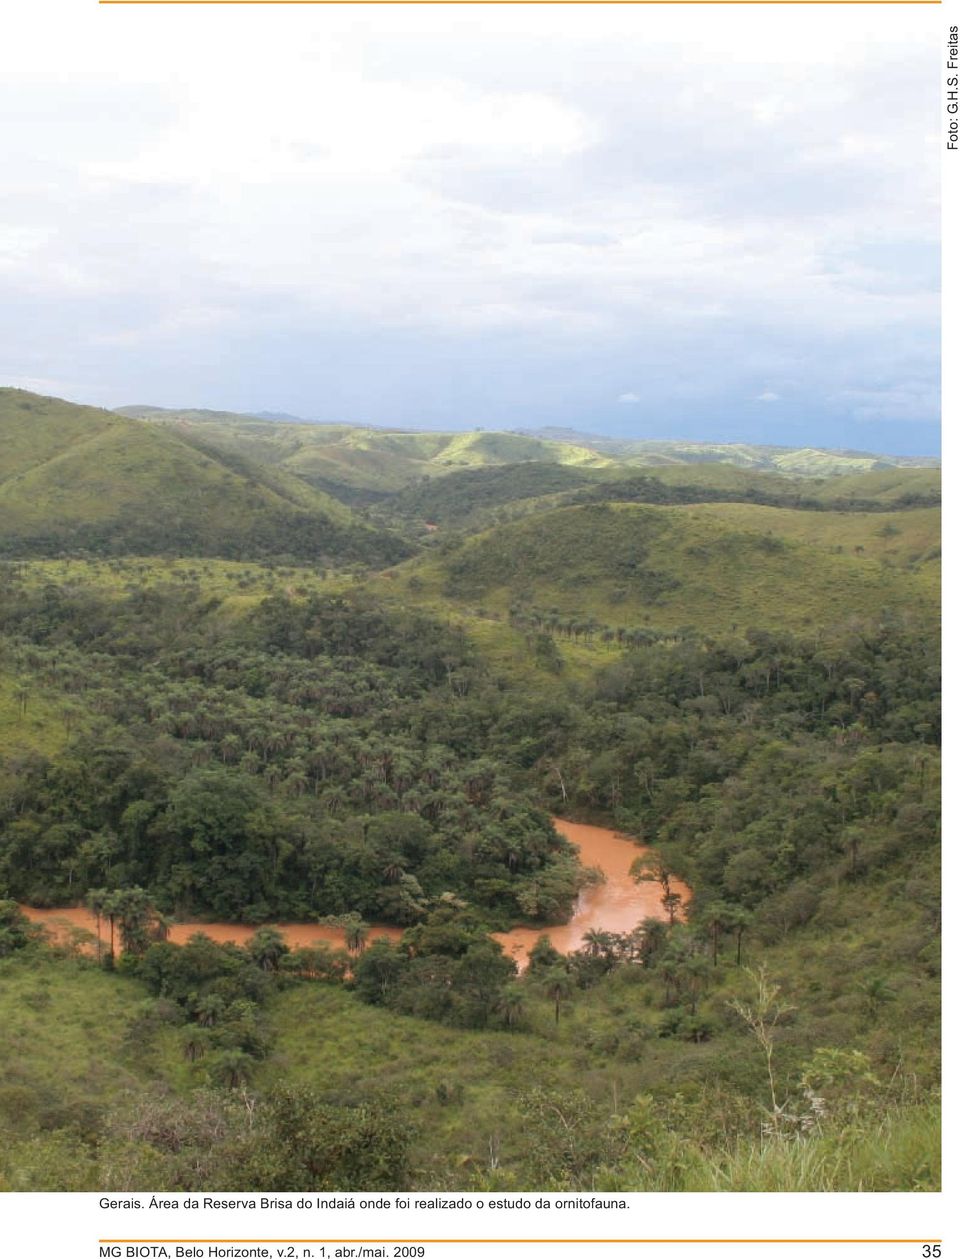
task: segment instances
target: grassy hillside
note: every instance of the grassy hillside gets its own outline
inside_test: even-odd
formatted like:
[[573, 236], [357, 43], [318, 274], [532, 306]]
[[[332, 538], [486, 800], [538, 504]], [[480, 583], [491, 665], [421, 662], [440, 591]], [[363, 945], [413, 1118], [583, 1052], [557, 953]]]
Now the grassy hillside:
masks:
[[190, 434], [188, 439], [176, 431], [15, 389], [0, 392], [0, 553], [12, 556], [84, 551], [112, 554], [157, 553], [234, 556], [293, 555], [319, 561], [334, 559], [381, 562], [400, 557], [405, 549], [399, 540], [358, 523], [344, 505], [277, 468], [265, 469], [236, 454], [225, 455]]
[[[670, 505], [725, 502], [782, 507], [815, 513], [832, 510], [847, 512], [911, 511], [923, 507], [937, 508], [941, 499], [938, 469], [908, 469], [866, 473], [842, 478], [804, 479], [720, 463], [669, 466], [636, 470], [617, 465], [600, 468], [528, 462], [455, 471], [444, 477], [422, 478], [420, 482], [388, 497], [377, 512], [383, 519], [436, 524], [473, 530], [522, 515], [568, 505], [604, 502], [630, 502]], [[906, 527], [916, 534], [917, 524]]]
[[557, 494], [597, 484], [598, 475], [595, 470], [538, 462], [455, 471], [444, 477], [422, 482], [395, 495], [388, 501], [388, 510], [398, 515], [441, 524], [450, 524], [460, 522], [479, 512], [489, 511], [510, 504]]
[[[877, 476], [876, 492], [896, 499], [895, 485], [930, 496], [936, 460], [754, 445], [611, 439], [551, 428], [536, 432], [424, 432], [334, 424], [321, 424], [194, 409], [172, 410], [137, 405], [123, 409], [121, 413], [195, 437], [216, 450], [282, 468], [348, 502], [375, 502], [421, 482], [469, 471], [532, 463], [614, 477], [627, 475], [632, 467], [659, 476], [668, 484], [759, 496], [760, 502], [803, 495], [815, 501], [821, 492], [814, 485], [825, 478]], [[841, 494], [872, 499], [873, 488], [866, 483], [842, 487]], [[529, 495], [514, 494], [496, 501], [508, 503]]]
[[938, 466], [938, 458], [923, 456], [891, 456], [859, 451], [810, 448], [800, 449], [762, 444], [697, 442], [678, 440], [653, 440], [605, 437], [563, 429], [546, 428], [533, 431], [526, 435], [574, 443], [637, 466], [661, 466], [720, 462], [760, 470], [768, 470], [791, 476], [813, 477], [850, 475], [881, 469], [916, 467], [929, 468]]
[[219, 450], [284, 468], [312, 484], [350, 500], [372, 501], [425, 478], [441, 476], [460, 468], [476, 468], [532, 461], [569, 466], [604, 467], [613, 461], [587, 448], [508, 433], [489, 432], [445, 433], [415, 432], [334, 424], [312, 424], [305, 422], [274, 422], [232, 413], [196, 410], [166, 411], [157, 407], [123, 407], [123, 414], [174, 428], [184, 436], [192, 434]]
[[883, 503], [907, 505], [914, 503], [918, 505], [928, 500], [939, 502], [941, 489], [941, 475], [939, 467], [898, 467], [840, 476], [823, 481], [813, 492], [822, 498], [834, 501], [846, 499], [853, 502], [868, 501]]
[[664, 628], [690, 626], [713, 633], [751, 626], [812, 627], [858, 615], [873, 615], [884, 607], [933, 609], [937, 597], [935, 572], [903, 568], [917, 563], [938, 545], [938, 512], [858, 515], [801, 512], [733, 504], [663, 507], [602, 504], [547, 512], [492, 529], [436, 558], [417, 560], [401, 572], [413, 577], [416, 599], [448, 599], [501, 612], [518, 601], [593, 618], [610, 625], [640, 624]]

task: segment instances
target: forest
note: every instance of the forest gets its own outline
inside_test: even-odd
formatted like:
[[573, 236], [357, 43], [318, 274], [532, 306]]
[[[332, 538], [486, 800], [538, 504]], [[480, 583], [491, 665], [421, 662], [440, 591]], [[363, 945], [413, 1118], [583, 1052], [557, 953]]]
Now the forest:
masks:
[[[7, 1189], [241, 1189], [934, 1190], [939, 1187], [939, 672], [936, 487], [927, 467], [798, 481], [769, 470], [674, 479], [574, 463], [530, 459], [528, 446], [471, 445], [504, 461], [483, 471], [448, 468], [357, 506], [356, 465], [335, 508], [303, 497], [295, 512], [330, 512], [323, 543], [278, 532], [274, 557], [204, 529], [201, 549], [173, 509], [131, 535], [124, 504], [69, 546], [23, 518], [0, 566], [0, 1119], [0, 1187]], [[636, 841], [635, 883], [655, 889], [657, 908], [625, 931], [594, 929], [565, 954], [548, 937], [603, 874], [584, 865], [551, 816], [613, 828]], [[255, 456], [248, 427], [221, 417], [205, 431], [205, 461], [222, 445], [226, 478]], [[164, 428], [147, 417], [113, 422], [81, 416], [95, 442]], [[521, 926], [541, 934], [524, 963], [491, 936]], [[330, 925], [337, 941], [291, 944], [282, 923]], [[263, 463], [257, 500], [272, 513], [276, 465]], [[199, 924], [189, 941], [170, 939], [182, 922]], [[68, 923], [82, 909], [98, 931]], [[706, 598], [700, 572], [724, 590]]]

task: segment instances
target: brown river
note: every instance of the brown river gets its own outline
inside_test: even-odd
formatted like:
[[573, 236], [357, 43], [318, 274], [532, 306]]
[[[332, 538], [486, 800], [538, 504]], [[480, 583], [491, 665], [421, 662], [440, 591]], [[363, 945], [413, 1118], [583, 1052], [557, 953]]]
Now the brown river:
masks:
[[[581, 947], [583, 934], [592, 929], [622, 933], [632, 930], [644, 917], [667, 917], [660, 902], [661, 890], [658, 883], [637, 883], [629, 876], [630, 865], [644, 850], [628, 837], [609, 829], [553, 818], [556, 829], [578, 848], [582, 865], [601, 868], [606, 880], [582, 891], [569, 922], [555, 927], [520, 927], [493, 935], [523, 969], [528, 952], [540, 935], [546, 934], [558, 951], [566, 955]], [[258, 928], [244, 924], [194, 921], [175, 923], [168, 936], [174, 943], [184, 943], [199, 931], [219, 943], [231, 942], [243, 945]], [[291, 948], [326, 943], [336, 947], [344, 946], [343, 929], [313, 923], [268, 923], [281, 931]], [[97, 920], [85, 907], [44, 909], [21, 906], [28, 917], [56, 933], [59, 925], [81, 927], [95, 934]], [[387, 937], [396, 941], [402, 934], [402, 928], [374, 926], [368, 939]], [[675, 879], [672, 884], [686, 902], [690, 891]], [[110, 930], [105, 922], [101, 924], [101, 937], [107, 943]]]

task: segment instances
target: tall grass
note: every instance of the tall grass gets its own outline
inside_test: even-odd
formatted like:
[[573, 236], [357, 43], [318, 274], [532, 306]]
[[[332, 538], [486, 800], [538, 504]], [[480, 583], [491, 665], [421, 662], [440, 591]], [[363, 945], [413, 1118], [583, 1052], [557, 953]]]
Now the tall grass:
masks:
[[938, 1105], [930, 1104], [898, 1108], [880, 1117], [874, 1126], [854, 1125], [841, 1130], [796, 1140], [774, 1140], [761, 1143], [739, 1143], [732, 1151], [715, 1159], [706, 1159], [690, 1172], [681, 1188], [690, 1191], [746, 1192], [899, 1192], [932, 1191], [940, 1188], [940, 1117]]

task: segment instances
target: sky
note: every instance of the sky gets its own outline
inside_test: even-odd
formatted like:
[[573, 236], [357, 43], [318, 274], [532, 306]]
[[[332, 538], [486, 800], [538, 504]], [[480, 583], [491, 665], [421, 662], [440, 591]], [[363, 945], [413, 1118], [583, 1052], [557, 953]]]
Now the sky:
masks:
[[70, 0], [34, 0], [0, 53], [0, 186], [0, 382], [108, 407], [132, 404], [285, 412], [313, 419], [440, 429], [565, 427], [620, 436], [847, 447], [904, 454], [936, 454], [939, 440], [939, 21], [936, 8], [845, 9], [498, 7], [99, 7]]

